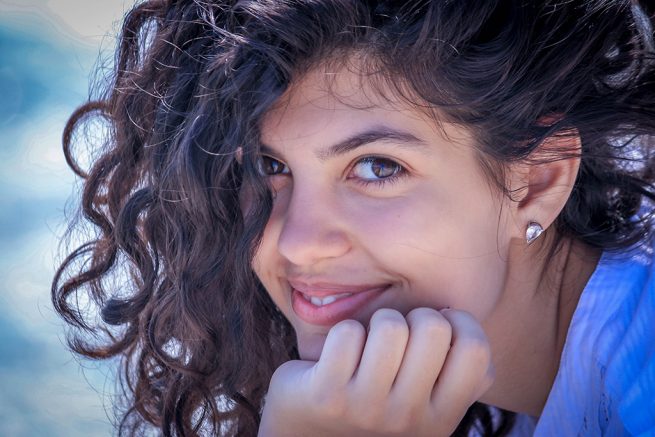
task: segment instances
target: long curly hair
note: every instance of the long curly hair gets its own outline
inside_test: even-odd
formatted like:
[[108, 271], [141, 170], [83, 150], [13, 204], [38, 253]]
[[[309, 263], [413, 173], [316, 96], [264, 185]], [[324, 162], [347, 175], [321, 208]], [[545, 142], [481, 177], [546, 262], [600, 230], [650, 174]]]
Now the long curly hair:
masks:
[[[54, 309], [71, 325], [69, 344], [76, 353], [95, 359], [120, 358], [123, 402], [117, 402], [118, 434], [139, 435], [152, 429], [167, 436], [220, 435], [255, 435], [270, 376], [281, 363], [298, 357], [293, 329], [277, 309], [250, 267], [271, 208], [271, 195], [257, 168], [260, 121], [294, 80], [322, 62], [339, 62], [355, 55], [360, 61], [362, 75], [381, 82], [412, 104], [435, 109], [447, 119], [471, 129], [480, 153], [501, 189], [503, 164], [528, 158], [545, 138], [574, 129], [582, 138], [581, 167], [573, 192], [555, 224], [557, 233], [605, 250], [625, 247], [649, 236], [649, 218], [637, 214], [645, 200], [654, 200], [652, 136], [655, 131], [655, 87], [652, 3], [623, 0], [548, 1], [234, 0], [146, 0], [135, 5], [124, 19], [112, 74], [101, 91], [71, 115], [63, 135], [64, 154], [71, 168], [84, 180], [80, 206], [86, 224], [78, 223], [71, 229], [93, 228], [93, 236], [63, 259], [51, 286]], [[475, 403], [455, 434], [464, 435], [474, 428], [484, 435], [504, 435], [512, 426], [513, 414]], [[75, 142], [95, 120], [104, 120], [107, 135], [95, 141], [90, 169], [82, 169], [75, 152]], [[245, 192], [252, 201], [247, 213], [240, 206]]]

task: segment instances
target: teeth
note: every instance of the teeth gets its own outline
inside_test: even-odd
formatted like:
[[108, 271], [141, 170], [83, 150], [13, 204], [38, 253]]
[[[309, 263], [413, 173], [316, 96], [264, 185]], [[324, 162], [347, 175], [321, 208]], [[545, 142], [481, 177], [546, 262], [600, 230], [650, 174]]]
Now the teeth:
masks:
[[325, 305], [329, 304], [337, 300], [337, 297], [333, 296], [329, 296], [324, 298], [322, 304]]
[[304, 298], [309, 301], [313, 304], [317, 306], [321, 306], [330, 304], [334, 302], [338, 299], [353, 295], [350, 293], [341, 293], [343, 294], [333, 295], [327, 296], [321, 299], [321, 298], [313, 296], [310, 297], [304, 294], [303, 295]]

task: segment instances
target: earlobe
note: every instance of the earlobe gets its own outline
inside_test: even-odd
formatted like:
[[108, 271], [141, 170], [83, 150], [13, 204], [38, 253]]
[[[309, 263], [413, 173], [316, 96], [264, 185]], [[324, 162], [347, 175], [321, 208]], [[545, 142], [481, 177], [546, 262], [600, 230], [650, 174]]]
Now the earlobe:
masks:
[[[518, 167], [514, 183], [515, 191], [521, 194], [516, 199], [516, 222], [525, 233], [531, 223], [538, 223], [543, 229], [547, 229], [555, 220], [566, 204], [570, 196], [576, 181], [580, 164], [581, 154], [581, 141], [577, 130], [573, 129], [549, 137]], [[526, 241], [533, 240], [537, 238], [529, 239], [526, 233]], [[539, 233], [531, 232], [532, 236]]]

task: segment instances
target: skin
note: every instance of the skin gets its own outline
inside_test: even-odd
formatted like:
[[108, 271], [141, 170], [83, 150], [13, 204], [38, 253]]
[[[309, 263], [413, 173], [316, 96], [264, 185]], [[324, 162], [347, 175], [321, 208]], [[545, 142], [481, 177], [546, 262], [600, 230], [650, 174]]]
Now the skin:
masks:
[[[407, 102], [382, 99], [361, 77], [349, 70], [328, 71], [319, 66], [294, 83], [262, 122], [262, 142], [267, 145], [263, 164], [275, 195], [273, 210], [252, 266], [271, 297], [296, 330], [301, 360], [286, 363], [273, 376], [262, 421], [262, 435], [344, 434], [353, 435], [448, 435], [455, 429], [470, 404], [477, 400], [538, 417], [554, 380], [570, 319], [580, 294], [599, 257], [600, 253], [568, 240], [551, 260], [544, 256], [555, 235], [550, 229], [533, 245], [525, 245], [525, 227], [532, 220], [547, 228], [559, 214], [570, 194], [579, 165], [578, 158], [531, 166], [515, 164], [509, 170], [509, 188], [519, 190], [513, 201], [497, 192], [481, 169], [471, 134], [462, 126], [436, 121]], [[324, 326], [302, 320], [293, 309], [290, 281], [295, 279], [352, 284], [385, 284], [389, 287], [348, 320]], [[349, 136], [379, 126], [413, 134], [421, 145], [379, 140], [339, 154], [326, 155], [327, 148]], [[569, 141], [571, 147], [579, 147], [578, 136], [544, 142], [543, 149]], [[380, 164], [387, 173], [375, 172], [372, 163]]]

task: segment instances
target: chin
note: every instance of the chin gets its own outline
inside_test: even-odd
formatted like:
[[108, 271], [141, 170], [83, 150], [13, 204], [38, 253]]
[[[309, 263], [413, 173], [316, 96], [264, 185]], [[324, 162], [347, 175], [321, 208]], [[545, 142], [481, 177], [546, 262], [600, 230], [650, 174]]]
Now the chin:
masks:
[[327, 334], [307, 334], [297, 333], [299, 355], [301, 360], [313, 361], [317, 361], [320, 357], [325, 341]]

